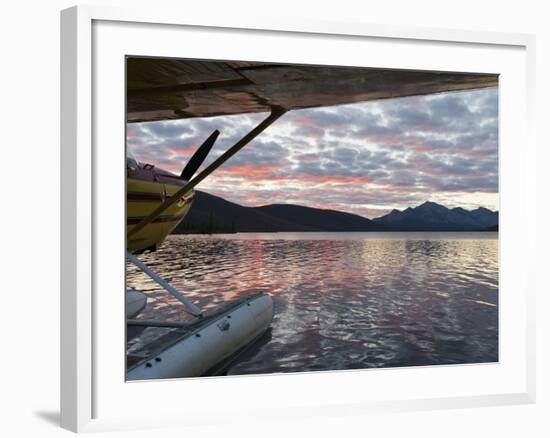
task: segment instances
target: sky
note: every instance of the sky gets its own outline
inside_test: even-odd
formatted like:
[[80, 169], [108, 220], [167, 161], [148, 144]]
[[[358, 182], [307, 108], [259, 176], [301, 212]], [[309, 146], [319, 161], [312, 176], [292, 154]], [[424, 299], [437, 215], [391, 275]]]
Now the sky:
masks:
[[[428, 200], [447, 206], [471, 209], [483, 207], [498, 211], [498, 89], [479, 90], [383, 100], [321, 108], [290, 111], [202, 182], [197, 188], [242, 205], [253, 206], [277, 203], [288, 203], [349, 212], [372, 218], [386, 214], [392, 210], [416, 206]], [[268, 115], [255, 114], [128, 124], [127, 133], [128, 150], [141, 162], [148, 163], [179, 174], [197, 147], [217, 128], [221, 133], [203, 167], [211, 162]]]

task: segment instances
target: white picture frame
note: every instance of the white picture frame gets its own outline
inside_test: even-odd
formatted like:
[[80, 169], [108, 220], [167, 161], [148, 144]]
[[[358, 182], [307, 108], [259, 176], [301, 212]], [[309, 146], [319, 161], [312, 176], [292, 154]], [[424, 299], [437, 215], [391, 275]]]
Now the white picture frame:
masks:
[[[531, 124], [534, 117], [534, 36], [528, 35], [347, 23], [265, 18], [226, 20], [189, 11], [136, 10], [102, 7], [79, 6], [62, 11], [61, 54], [62, 95], [61, 230], [61, 296], [61, 426], [76, 432], [202, 424], [214, 415], [219, 423], [236, 417], [274, 418], [285, 414], [294, 418], [403, 410], [529, 403], [535, 400], [534, 343], [534, 291], [528, 261], [513, 256], [535, 244], [536, 231], [534, 215], [520, 205], [534, 200], [535, 145]], [[377, 67], [388, 63], [397, 68], [443, 69], [500, 73], [500, 126], [501, 256], [500, 363], [493, 365], [474, 365], [278, 375], [191, 379], [156, 382], [124, 382], [123, 346], [117, 333], [123, 336], [124, 323], [122, 282], [124, 222], [116, 202], [123, 211], [124, 149], [124, 77], [111, 72], [120, 72], [121, 54], [220, 58], [219, 38], [247, 43], [238, 54], [226, 47], [225, 58], [255, 60], [260, 52], [271, 59], [304, 62], [303, 53], [309, 49], [311, 64], [330, 55], [335, 63], [345, 62], [345, 53], [337, 47], [365, 45], [372, 48]], [[217, 392], [239, 394], [230, 407], [207, 404]], [[195, 397], [192, 406], [183, 402], [174, 408], [173, 396], [182, 386]], [[193, 37], [193, 45], [185, 53], [170, 43], [176, 37]], [[144, 400], [155, 399], [155, 405], [145, 403], [142, 410], [131, 402], [142, 393]], [[334, 44], [332, 55], [315, 48], [315, 44]], [[300, 393], [287, 400], [288, 389], [300, 387]], [[369, 393], [348, 390], [368, 385]], [[258, 391], [270, 391], [269, 401]], [[367, 61], [358, 58], [357, 66]], [[512, 148], [521, 141], [522, 148]]]

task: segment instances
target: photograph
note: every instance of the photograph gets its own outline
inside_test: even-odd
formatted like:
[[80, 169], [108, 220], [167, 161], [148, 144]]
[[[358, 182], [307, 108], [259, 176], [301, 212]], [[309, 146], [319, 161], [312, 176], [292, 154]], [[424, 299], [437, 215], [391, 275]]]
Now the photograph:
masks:
[[357, 370], [383, 368], [499, 363], [499, 76], [495, 73], [411, 70], [352, 66], [273, 63], [269, 61], [190, 59], [127, 55], [125, 60], [126, 108], [126, 380], [131, 381], [179, 378]]

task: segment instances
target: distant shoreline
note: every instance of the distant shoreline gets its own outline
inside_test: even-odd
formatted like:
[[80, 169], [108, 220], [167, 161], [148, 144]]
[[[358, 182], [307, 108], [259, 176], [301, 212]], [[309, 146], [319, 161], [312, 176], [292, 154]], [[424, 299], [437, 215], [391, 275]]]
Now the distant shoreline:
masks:
[[394, 210], [386, 215], [372, 220], [359, 215], [341, 211], [315, 208], [291, 204], [273, 204], [257, 207], [246, 207], [207, 193], [196, 190], [192, 209], [172, 233], [177, 234], [191, 234], [195, 235], [208, 234], [255, 233], [305, 232], [311, 233], [320, 232], [422, 232], [454, 231], [458, 232], [469, 231], [498, 231], [498, 213], [482, 208], [470, 211], [460, 208], [449, 209], [436, 203], [428, 201], [414, 208], [408, 208], [402, 211]]
[[311, 230], [305, 231], [301, 230], [291, 231], [240, 231], [234, 232], [224, 231], [220, 231], [208, 233], [204, 232], [203, 233], [191, 232], [174, 232], [169, 235], [195, 235], [199, 236], [225, 234], [271, 234], [294, 233], [308, 234], [321, 233], [396, 233], [498, 233], [498, 230], [486, 230], [483, 229], [479, 230], [379, 230], [357, 231], [337, 231], [315, 230]]

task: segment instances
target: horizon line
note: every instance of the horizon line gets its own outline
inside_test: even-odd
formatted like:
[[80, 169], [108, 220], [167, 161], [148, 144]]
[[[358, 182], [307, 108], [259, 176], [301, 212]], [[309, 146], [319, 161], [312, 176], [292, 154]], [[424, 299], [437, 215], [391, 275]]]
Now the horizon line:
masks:
[[331, 208], [318, 207], [300, 204], [275, 202], [275, 203], [252, 205], [246, 205], [233, 201], [231, 201], [224, 197], [207, 192], [203, 190], [195, 190], [214, 196], [218, 197], [228, 202], [247, 208], [258, 208], [275, 205], [283, 205], [300, 207], [328, 211], [332, 211], [349, 214], [361, 217], [366, 219], [373, 220], [387, 215], [394, 211], [402, 212], [408, 209], [414, 209], [427, 203], [439, 205], [449, 210], [460, 208], [468, 212], [472, 212], [481, 208], [494, 213], [499, 213], [499, 209], [495, 210], [479, 205], [475, 208], [469, 209], [460, 206], [452, 207], [448, 207], [437, 202], [428, 200], [418, 204], [415, 206], [409, 206], [403, 209], [392, 208], [388, 208], [389, 212], [380, 216], [377, 216], [370, 218], [357, 213]]

